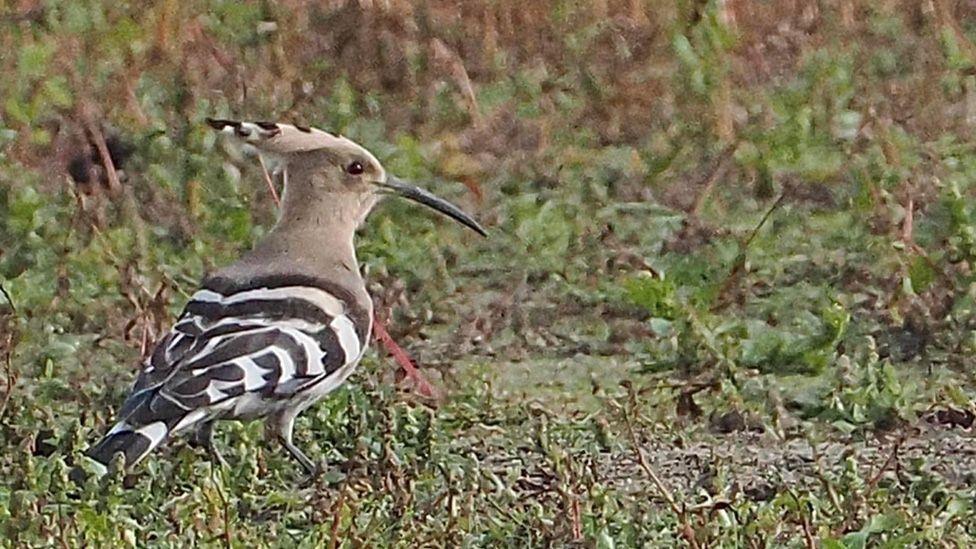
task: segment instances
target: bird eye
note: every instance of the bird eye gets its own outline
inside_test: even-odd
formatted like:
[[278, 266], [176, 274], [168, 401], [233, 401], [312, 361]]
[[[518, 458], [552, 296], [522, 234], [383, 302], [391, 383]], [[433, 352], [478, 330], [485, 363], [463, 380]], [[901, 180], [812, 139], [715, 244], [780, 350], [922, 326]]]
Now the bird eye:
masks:
[[359, 175], [364, 172], [364, 168], [362, 164], [358, 161], [354, 161], [347, 166], [346, 170], [348, 174], [355, 175]]

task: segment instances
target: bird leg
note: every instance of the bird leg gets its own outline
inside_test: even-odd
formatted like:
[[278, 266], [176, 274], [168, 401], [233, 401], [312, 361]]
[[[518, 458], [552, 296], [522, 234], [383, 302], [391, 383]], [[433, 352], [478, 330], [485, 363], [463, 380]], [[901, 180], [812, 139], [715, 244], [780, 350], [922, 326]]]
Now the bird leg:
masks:
[[196, 431], [192, 440], [195, 445], [204, 448], [210, 457], [221, 466], [226, 467], [230, 466], [214, 444], [213, 437], [214, 420], [203, 422]]
[[266, 434], [268, 438], [275, 438], [302, 466], [312, 477], [316, 476], [320, 471], [319, 467], [298, 448], [292, 441], [292, 435], [295, 416], [294, 411], [286, 410], [271, 417], [266, 424]]
[[308, 473], [309, 475], [314, 476], [318, 473], [319, 469], [298, 447], [294, 445], [292, 441], [280, 435], [279, 440], [284, 448], [297, 460]]

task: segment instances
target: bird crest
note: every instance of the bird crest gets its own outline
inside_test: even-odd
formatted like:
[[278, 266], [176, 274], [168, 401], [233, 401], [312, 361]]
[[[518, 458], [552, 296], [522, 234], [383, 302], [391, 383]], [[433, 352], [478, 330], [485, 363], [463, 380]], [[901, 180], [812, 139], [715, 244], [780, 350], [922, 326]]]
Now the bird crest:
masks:
[[207, 118], [207, 124], [214, 129], [232, 136], [255, 147], [260, 151], [286, 158], [291, 155], [321, 150], [325, 150], [360, 155], [379, 165], [375, 158], [368, 150], [346, 137], [303, 125], [268, 122], [249, 122], [233, 120]]

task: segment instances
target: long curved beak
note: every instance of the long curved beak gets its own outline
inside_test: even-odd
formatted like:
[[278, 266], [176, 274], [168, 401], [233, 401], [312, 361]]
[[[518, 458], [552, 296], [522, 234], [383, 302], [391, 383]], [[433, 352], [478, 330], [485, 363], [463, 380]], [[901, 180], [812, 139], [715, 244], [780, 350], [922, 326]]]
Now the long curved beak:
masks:
[[382, 189], [429, 207], [443, 214], [468, 227], [483, 236], [487, 238], [487, 231], [469, 215], [453, 204], [436, 196], [428, 191], [408, 183], [393, 176], [388, 175], [386, 181], [378, 184]]

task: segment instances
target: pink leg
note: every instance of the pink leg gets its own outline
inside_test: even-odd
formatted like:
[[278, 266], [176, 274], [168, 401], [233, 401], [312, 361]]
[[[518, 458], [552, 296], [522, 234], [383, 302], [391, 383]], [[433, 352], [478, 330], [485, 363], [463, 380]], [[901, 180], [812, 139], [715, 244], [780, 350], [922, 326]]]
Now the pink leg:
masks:
[[407, 354], [392, 338], [388, 333], [383, 322], [379, 318], [374, 316], [373, 321], [373, 326], [374, 338], [382, 344], [397, 363], [404, 371], [407, 376], [415, 382], [418, 392], [423, 396], [430, 398], [436, 398], [437, 394], [433, 387], [420, 372], [415, 366]]

